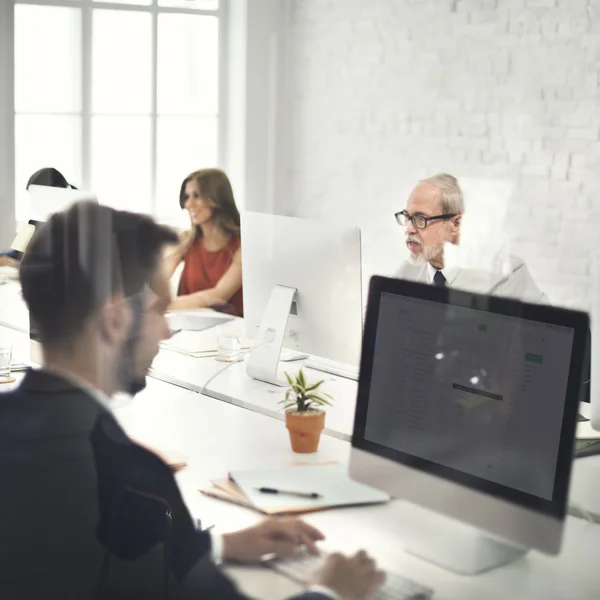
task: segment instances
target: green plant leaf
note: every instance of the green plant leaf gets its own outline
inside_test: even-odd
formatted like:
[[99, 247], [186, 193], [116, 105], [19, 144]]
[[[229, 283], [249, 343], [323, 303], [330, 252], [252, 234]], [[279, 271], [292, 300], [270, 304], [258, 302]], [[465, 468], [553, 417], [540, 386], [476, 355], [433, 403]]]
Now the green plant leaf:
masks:
[[317, 392], [318, 389], [326, 380], [321, 380], [308, 385], [303, 369], [300, 369], [294, 380], [287, 371], [284, 373], [290, 387], [286, 390], [285, 399], [278, 403], [284, 404], [284, 408], [287, 409], [295, 407], [298, 412], [305, 412], [309, 410], [315, 410], [313, 405], [324, 406], [333, 406], [326, 398], [333, 400], [332, 396], [325, 392]]
[[307, 393], [308, 392], [313, 391], [320, 387], [324, 382], [324, 380], [322, 380], [310, 385], [306, 388]]
[[297, 380], [301, 386], [305, 389], [306, 389], [306, 380], [302, 369], [300, 369], [298, 373]]
[[309, 394], [311, 395], [307, 396], [312, 402], [315, 402], [319, 404], [324, 405], [332, 406], [331, 402], [330, 402], [324, 398], [316, 394]]

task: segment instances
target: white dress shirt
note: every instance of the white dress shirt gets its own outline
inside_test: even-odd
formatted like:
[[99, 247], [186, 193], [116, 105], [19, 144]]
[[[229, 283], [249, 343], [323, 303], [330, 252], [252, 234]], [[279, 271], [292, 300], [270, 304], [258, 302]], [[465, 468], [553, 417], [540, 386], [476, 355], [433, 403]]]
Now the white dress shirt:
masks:
[[[550, 304], [549, 299], [538, 287], [532, 277], [524, 261], [518, 257], [510, 256], [510, 273], [498, 273], [479, 270], [446, 267], [441, 271], [446, 280], [446, 285], [455, 289], [460, 289], [476, 293], [507, 297], [531, 303]], [[413, 263], [406, 261], [394, 272], [394, 277], [411, 281], [432, 284], [436, 269], [427, 263]]]
[[429, 278], [430, 283], [434, 284], [434, 277], [437, 271], [440, 271], [446, 280], [448, 286], [448, 278], [444, 272], [444, 269], [437, 269], [434, 267], [429, 263], [427, 263], [427, 270]]
[[[223, 540], [222, 535], [213, 535], [211, 532], [212, 548], [212, 555], [213, 561], [217, 564], [222, 564], [222, 558]], [[342, 600], [338, 594], [326, 586], [318, 585], [312, 585], [307, 588], [307, 592], [319, 593], [333, 600]]]

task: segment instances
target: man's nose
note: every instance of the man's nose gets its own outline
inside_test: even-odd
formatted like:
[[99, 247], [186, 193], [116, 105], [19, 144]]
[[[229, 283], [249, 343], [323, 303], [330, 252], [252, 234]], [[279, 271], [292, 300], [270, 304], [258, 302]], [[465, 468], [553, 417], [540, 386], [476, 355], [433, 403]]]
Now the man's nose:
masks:
[[405, 229], [406, 233], [411, 235], [418, 234], [418, 230], [417, 229], [414, 225], [412, 221], [413, 220], [409, 220], [406, 225]]

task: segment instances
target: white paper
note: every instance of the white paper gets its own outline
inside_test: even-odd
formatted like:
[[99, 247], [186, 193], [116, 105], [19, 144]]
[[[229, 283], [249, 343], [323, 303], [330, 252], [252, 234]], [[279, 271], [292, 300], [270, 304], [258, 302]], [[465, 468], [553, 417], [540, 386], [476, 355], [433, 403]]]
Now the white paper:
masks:
[[175, 330], [202, 331], [222, 324], [233, 319], [232, 315], [227, 314], [205, 309], [197, 309], [199, 310], [174, 311], [167, 314], [167, 318], [170, 328]]
[[[249, 471], [233, 471], [229, 475], [254, 505], [260, 509], [273, 509], [291, 507], [306, 508], [361, 504], [381, 503], [389, 501], [389, 495], [372, 487], [356, 482], [349, 478], [345, 467], [338, 465], [319, 465], [315, 466], [299, 466], [276, 469]], [[321, 494], [321, 498], [313, 499], [284, 494], [270, 494], [257, 491], [261, 486], [291, 491]]]

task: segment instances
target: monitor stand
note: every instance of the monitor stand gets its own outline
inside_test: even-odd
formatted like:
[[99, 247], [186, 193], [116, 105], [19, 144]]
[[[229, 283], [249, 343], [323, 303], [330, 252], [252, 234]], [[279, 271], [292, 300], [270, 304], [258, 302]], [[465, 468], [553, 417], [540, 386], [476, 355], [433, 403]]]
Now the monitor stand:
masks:
[[278, 377], [278, 367], [289, 315], [296, 292], [295, 288], [280, 285], [276, 285], [271, 294], [252, 347], [246, 366], [246, 372], [249, 377], [279, 386], [287, 386], [288, 382]]
[[478, 529], [412, 503], [402, 501], [401, 508], [402, 535], [407, 540], [405, 551], [410, 554], [458, 574], [473, 575], [485, 572], [520, 559], [527, 553], [528, 549], [498, 539], [486, 534]]

